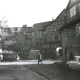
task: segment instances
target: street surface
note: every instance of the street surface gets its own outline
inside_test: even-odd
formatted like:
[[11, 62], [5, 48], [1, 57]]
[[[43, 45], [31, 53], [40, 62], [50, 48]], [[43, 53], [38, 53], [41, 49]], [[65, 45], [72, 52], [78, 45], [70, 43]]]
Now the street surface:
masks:
[[[37, 64], [38, 63], [37, 60], [27, 60], [25, 61], [21, 60], [19, 61], [15, 62], [17, 61], [13, 62], [0, 62], [0, 80], [48, 80], [42, 76], [41, 76], [33, 71], [25, 67], [25, 64], [27, 66], [28, 65], [32, 65], [30, 66]], [[52, 64], [56, 62], [60, 62], [60, 61], [46, 60], [45, 61], [44, 59], [43, 64]]]
[[0, 80], [47, 80], [45, 78], [30, 70], [21, 65], [17, 66], [19, 65], [15, 66], [0, 66]]
[[72, 70], [67, 67], [62, 62], [58, 60], [54, 61], [55, 60], [44, 60], [43, 63], [44, 64], [38, 65], [37, 62], [38, 64], [37, 60], [24, 60], [26, 61], [21, 60], [20, 61], [10, 62], [0, 62], [0, 80], [80, 80], [80, 71]]

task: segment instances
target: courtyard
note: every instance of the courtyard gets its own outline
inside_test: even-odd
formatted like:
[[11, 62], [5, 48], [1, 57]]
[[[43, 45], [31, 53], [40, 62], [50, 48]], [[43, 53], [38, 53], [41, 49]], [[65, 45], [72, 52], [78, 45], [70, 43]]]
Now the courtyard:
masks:
[[[2, 65], [0, 65], [0, 80], [80, 80], [80, 71], [78, 70], [74, 70], [67, 67], [64, 63], [58, 61], [54, 61], [50, 60], [52, 61], [49, 60], [43, 61], [43, 64], [37, 64], [37, 61], [33, 60], [35, 61], [26, 61], [14, 62], [4, 62], [0, 63], [0, 64], [4, 64]], [[10, 64], [12, 63], [12, 65]], [[26, 64], [23, 64], [24, 63]], [[33, 63], [35, 64], [32, 64]], [[7, 65], [4, 65], [5, 64]]]

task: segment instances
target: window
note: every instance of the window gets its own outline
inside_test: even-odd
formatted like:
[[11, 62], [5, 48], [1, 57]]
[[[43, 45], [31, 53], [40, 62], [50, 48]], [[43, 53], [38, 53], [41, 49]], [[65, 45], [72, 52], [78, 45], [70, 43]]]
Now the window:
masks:
[[79, 35], [80, 33], [80, 23], [78, 24], [76, 24], [76, 35]]
[[56, 29], [58, 28], [54, 27], [54, 31], [58, 30]]
[[69, 38], [68, 37], [68, 33], [66, 28], [64, 31], [65, 39]]
[[70, 17], [72, 17], [76, 15], [76, 6], [73, 6], [70, 10]]

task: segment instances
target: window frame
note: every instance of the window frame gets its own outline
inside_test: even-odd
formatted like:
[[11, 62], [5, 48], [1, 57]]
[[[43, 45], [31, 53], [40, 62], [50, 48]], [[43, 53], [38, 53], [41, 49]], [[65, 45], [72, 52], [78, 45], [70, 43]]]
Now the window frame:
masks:
[[72, 17], [76, 15], [76, 5], [75, 5], [71, 7], [70, 10], [70, 17]]

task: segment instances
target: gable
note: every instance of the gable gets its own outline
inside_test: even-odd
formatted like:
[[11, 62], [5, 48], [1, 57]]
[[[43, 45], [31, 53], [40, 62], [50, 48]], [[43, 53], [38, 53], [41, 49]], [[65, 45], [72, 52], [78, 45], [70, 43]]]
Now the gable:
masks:
[[69, 0], [69, 2], [67, 6], [66, 11], [68, 9], [75, 4], [79, 2], [80, 2], [80, 0]]
[[38, 23], [33, 25], [34, 30], [41, 31], [47, 29], [45, 28], [53, 22], [51, 21], [46, 21], [48, 22], [44, 22]]

